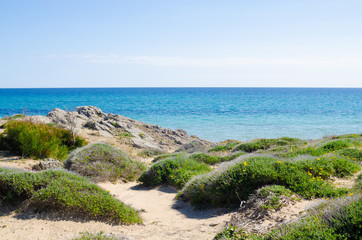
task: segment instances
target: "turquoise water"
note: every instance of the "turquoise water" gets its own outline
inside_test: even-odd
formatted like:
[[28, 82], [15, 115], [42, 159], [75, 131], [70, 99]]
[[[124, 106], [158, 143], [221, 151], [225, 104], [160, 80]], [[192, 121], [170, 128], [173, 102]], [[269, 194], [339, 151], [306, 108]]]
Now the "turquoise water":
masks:
[[99, 107], [105, 112], [123, 115], [141, 121], [175, 129], [182, 128], [190, 134], [196, 135], [202, 138], [217, 141], [229, 139], [249, 140], [262, 137], [273, 138], [284, 136], [313, 139], [329, 135], [348, 133], [362, 133], [362, 89], [292, 88], [75, 88], [73, 89], [0, 89], [0, 117], [26, 112], [29, 115], [45, 115], [54, 108], [73, 109], [77, 106], [91, 105]]

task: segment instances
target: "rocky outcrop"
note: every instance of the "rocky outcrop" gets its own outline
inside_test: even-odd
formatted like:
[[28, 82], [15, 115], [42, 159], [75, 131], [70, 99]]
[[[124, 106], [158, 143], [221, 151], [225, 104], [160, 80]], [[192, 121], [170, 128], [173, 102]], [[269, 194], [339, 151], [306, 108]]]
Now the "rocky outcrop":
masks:
[[71, 112], [56, 108], [47, 114], [47, 116], [52, 122], [62, 126], [76, 133], [84, 129], [89, 129], [98, 132], [99, 135], [106, 137], [115, 137], [128, 140], [126, 141], [135, 148], [144, 149], [150, 149], [163, 151], [172, 148], [174, 149], [182, 147], [184, 144], [187, 147], [191, 142], [195, 145], [200, 146], [210, 146], [212, 143], [208, 141], [200, 139], [194, 136], [189, 136], [183, 129], [174, 130], [160, 127], [156, 125], [143, 123], [123, 116], [110, 113], [108, 114], [104, 113], [101, 109], [93, 106], [83, 106], [75, 108], [77, 110]]

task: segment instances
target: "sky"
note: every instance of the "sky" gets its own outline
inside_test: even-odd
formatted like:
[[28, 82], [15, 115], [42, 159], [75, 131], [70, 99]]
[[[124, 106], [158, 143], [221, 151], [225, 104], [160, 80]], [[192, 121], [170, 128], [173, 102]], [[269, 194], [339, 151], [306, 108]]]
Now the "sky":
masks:
[[305, 0], [301, 1], [281, 0], [101, 0], [61, 0], [55, 1], [43, 0], [1, 0], [0, 5], [0, 88], [98, 87], [362, 87], [362, 0]]

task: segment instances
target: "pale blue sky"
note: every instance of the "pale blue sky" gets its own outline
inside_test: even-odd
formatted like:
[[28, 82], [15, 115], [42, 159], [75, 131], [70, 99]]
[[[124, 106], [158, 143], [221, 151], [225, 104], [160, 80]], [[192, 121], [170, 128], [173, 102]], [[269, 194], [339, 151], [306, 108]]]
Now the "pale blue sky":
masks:
[[221, 0], [217, 1], [211, 0], [106, 0], [98, 1], [86, 0], [38, 1], [1, 0], [0, 5], [0, 88], [43, 87], [221, 87], [362, 87], [362, 0], [357, 0]]

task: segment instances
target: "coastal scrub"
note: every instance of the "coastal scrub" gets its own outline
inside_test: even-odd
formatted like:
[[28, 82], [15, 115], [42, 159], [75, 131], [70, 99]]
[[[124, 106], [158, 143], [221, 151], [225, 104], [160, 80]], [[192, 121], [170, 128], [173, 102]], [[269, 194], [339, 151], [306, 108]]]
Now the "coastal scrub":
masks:
[[73, 137], [71, 132], [68, 130], [52, 126], [42, 123], [37, 123], [30, 121], [23, 121], [11, 120], [5, 124], [5, 132], [0, 135], [0, 149], [7, 150], [14, 153], [19, 154], [24, 157], [29, 157], [41, 159], [46, 158], [54, 158], [60, 160], [64, 160], [70, 151], [82, 146], [86, 144], [86, 140], [78, 136]]
[[271, 185], [275, 184], [284, 186], [305, 198], [325, 197], [338, 196], [346, 193], [346, 189], [337, 189], [324, 179], [331, 176], [346, 176], [352, 174], [360, 169], [359, 165], [345, 158], [333, 158], [321, 160], [316, 158], [301, 161], [279, 160], [281, 159], [265, 156], [254, 156], [237, 162], [223, 166], [211, 172], [197, 177], [187, 183], [179, 195], [185, 200], [191, 200], [192, 204], [198, 206], [214, 206], [239, 205], [241, 200], [247, 200], [249, 196], [257, 189], [266, 185]]
[[75, 172], [83, 176], [89, 177], [93, 181], [97, 182], [104, 181], [115, 181], [118, 179], [125, 181], [131, 181], [137, 179], [142, 172], [146, 169], [142, 163], [132, 160], [122, 151], [104, 143], [96, 143], [77, 149], [70, 154], [68, 158], [64, 163], [65, 168]]
[[34, 208], [40, 212], [54, 212], [72, 217], [96, 220], [118, 224], [127, 224], [142, 223], [142, 219], [138, 216], [138, 212], [114, 198], [110, 193], [78, 175], [62, 170], [51, 170], [39, 172], [29, 172], [5, 168], [0, 168], [0, 199], [5, 202], [12, 204], [17, 204], [24, 203], [25, 208]]

